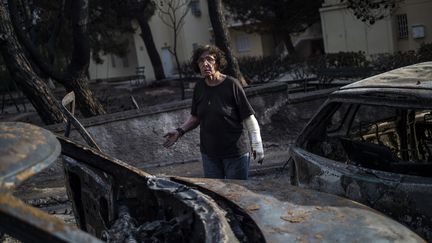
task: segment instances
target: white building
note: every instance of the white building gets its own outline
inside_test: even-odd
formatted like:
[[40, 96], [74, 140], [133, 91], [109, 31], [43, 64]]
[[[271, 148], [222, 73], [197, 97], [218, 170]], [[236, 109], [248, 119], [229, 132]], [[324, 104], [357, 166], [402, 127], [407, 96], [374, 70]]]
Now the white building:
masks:
[[[128, 55], [123, 58], [110, 54], [102, 56], [103, 64], [97, 64], [91, 59], [89, 70], [91, 80], [98, 79], [125, 79], [136, 74], [136, 67], [145, 67], [145, 75], [147, 80], [154, 80], [154, 76], [153, 69], [144, 44], [140, 36], [140, 30], [136, 21], [131, 24], [137, 29], [136, 33], [128, 37], [130, 41], [129, 51]], [[191, 8], [184, 20], [184, 25], [179, 34], [177, 48], [180, 62], [185, 62], [189, 60], [196, 45], [212, 43], [213, 39], [212, 29], [208, 12], [207, 0], [192, 0], [189, 6]], [[254, 33], [248, 33], [242, 29], [242, 24], [234, 21], [228, 21], [228, 25], [233, 53], [236, 57], [249, 56], [265, 56], [272, 55], [281, 50], [281, 41], [270, 35]], [[155, 45], [159, 52], [163, 65], [166, 76], [169, 77], [175, 76], [176, 72], [176, 66], [173, 57], [169, 51], [173, 46], [173, 30], [163, 23], [158, 14], [154, 14], [149, 23], [152, 32]], [[308, 53], [311, 40], [322, 40], [320, 25], [318, 24], [310, 30], [301, 35], [293, 36], [294, 44], [298, 46], [301, 52]]]
[[341, 3], [340, 0], [326, 0], [320, 10], [325, 52], [329, 53], [359, 51], [364, 51], [367, 55], [382, 53], [393, 53], [399, 51], [417, 50], [422, 43], [432, 43], [432, 0], [405, 0], [400, 3], [393, 13], [371, 25], [363, 22], [359, 20], [353, 15], [352, 11], [347, 8], [345, 3]]

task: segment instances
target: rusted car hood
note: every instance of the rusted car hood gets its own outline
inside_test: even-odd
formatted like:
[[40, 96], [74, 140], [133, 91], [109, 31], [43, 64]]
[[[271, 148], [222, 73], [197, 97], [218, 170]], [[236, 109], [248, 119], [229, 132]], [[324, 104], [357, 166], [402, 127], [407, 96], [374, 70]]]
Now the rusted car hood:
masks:
[[262, 232], [266, 242], [297, 242], [323, 241], [333, 242], [339, 241], [346, 242], [354, 240], [361, 242], [370, 242], [381, 240], [392, 242], [425, 242], [420, 237], [400, 224], [377, 212], [358, 203], [332, 195], [298, 188], [277, 180], [262, 182], [258, 181], [215, 180], [199, 178], [172, 177], [175, 181], [186, 184], [214, 197], [220, 196], [230, 201], [240, 208], [253, 219]]

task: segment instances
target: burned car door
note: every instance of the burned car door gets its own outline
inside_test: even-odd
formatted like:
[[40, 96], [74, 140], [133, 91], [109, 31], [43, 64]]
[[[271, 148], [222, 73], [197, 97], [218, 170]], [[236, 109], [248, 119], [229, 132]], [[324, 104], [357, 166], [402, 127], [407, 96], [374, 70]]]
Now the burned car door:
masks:
[[297, 185], [343, 196], [368, 205], [411, 227], [415, 231], [428, 239], [432, 239], [432, 178], [432, 113], [430, 109], [348, 102], [340, 102], [334, 101], [326, 104], [310, 123], [291, 150], [293, 161], [293, 183]]

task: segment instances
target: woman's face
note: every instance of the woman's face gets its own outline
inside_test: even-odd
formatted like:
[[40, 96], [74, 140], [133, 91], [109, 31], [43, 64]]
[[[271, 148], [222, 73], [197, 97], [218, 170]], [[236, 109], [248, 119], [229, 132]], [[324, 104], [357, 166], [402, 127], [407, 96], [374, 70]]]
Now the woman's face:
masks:
[[211, 76], [215, 74], [217, 70], [216, 58], [215, 56], [210, 54], [206, 51], [207, 52], [202, 53], [198, 60], [198, 64], [200, 71], [200, 72], [203, 77], [207, 77]]

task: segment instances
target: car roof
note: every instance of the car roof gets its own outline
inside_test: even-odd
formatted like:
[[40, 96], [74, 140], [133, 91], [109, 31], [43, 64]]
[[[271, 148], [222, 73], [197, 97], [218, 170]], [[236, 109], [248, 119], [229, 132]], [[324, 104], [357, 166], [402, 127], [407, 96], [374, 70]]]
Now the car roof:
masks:
[[378, 89], [413, 89], [432, 90], [432, 62], [424, 62], [396, 69], [364, 79], [354, 83], [341, 87], [340, 90], [341, 94], [344, 90], [363, 89]]

